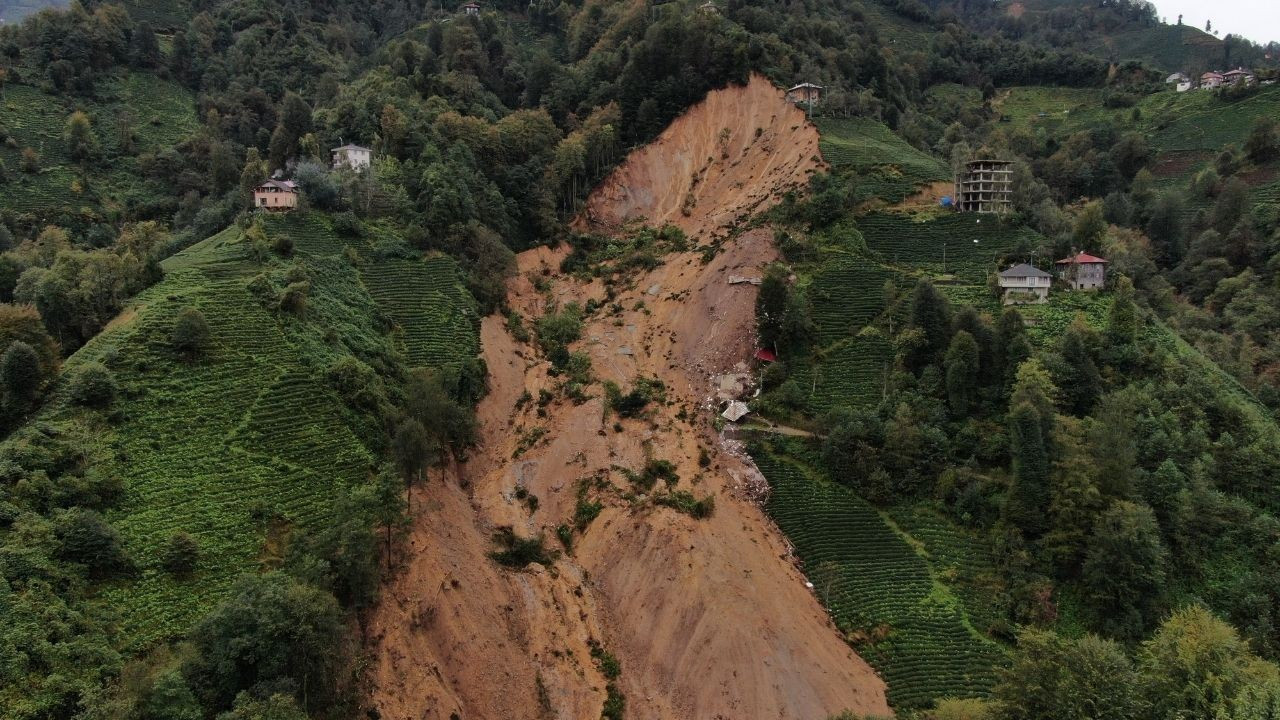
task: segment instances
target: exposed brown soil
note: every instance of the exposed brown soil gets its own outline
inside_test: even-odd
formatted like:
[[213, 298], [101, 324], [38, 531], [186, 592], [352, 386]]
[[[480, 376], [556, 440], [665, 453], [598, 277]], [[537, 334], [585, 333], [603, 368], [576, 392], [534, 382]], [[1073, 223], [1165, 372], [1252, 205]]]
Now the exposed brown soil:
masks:
[[589, 196], [580, 228], [609, 233], [631, 219], [642, 218], [651, 225], [674, 224], [695, 238], [721, 230], [765, 207], [775, 204], [787, 190], [805, 184], [811, 174], [822, 167], [818, 132], [806, 119], [804, 111], [785, 101], [783, 92], [761, 76], [753, 74], [747, 85], [714, 91], [671, 124], [653, 143], [634, 152]]
[[1211, 154], [1203, 151], [1170, 151], [1159, 154], [1151, 169], [1153, 175], [1158, 178], [1180, 177], [1188, 174], [1193, 170], [1211, 159]]
[[895, 209], [906, 210], [933, 209], [939, 207], [942, 197], [954, 195], [955, 185], [950, 181], [938, 181], [920, 187], [917, 192], [907, 197], [895, 205]]
[[[602, 309], [587, 320], [576, 349], [589, 353], [596, 377], [629, 388], [636, 376], [659, 377], [666, 385], [666, 403], [650, 404], [647, 417], [626, 420], [605, 412], [599, 384], [591, 387], [593, 398], [577, 404], [556, 391], [559, 380], [532, 346], [515, 342], [498, 315], [484, 319], [481, 332], [491, 391], [478, 407], [482, 440], [472, 459], [415, 493], [413, 526], [403, 570], [390, 582], [369, 622], [371, 702], [386, 720], [547, 718], [594, 720], [600, 717], [608, 682], [589, 652], [594, 641], [619, 658], [627, 719], [823, 719], [842, 710], [888, 715], [883, 682], [843, 641], [791, 562], [784, 538], [742, 490], [757, 472], [717, 437], [711, 424], [711, 374], [729, 370], [752, 353], [755, 286], [727, 283], [730, 275], [756, 276], [776, 258], [769, 229], [756, 229], [729, 240], [708, 264], [695, 252], [668, 255], [661, 266], [613, 286], [620, 313]], [[554, 528], [573, 521], [580, 479], [604, 480], [592, 494], [605, 508], [574, 540], [573, 550], [549, 566], [505, 571], [488, 557], [495, 528], [510, 527], [520, 536], [545, 535], [549, 547], [560, 548]], [[509, 303], [527, 318], [539, 317], [547, 306], [605, 298], [605, 285], [561, 276], [557, 269], [566, 251], [542, 248], [519, 255], [520, 275], [509, 288]], [[664, 485], [637, 493], [620, 468], [640, 470], [650, 458], [671, 461], [679, 477], [676, 488], [716, 499], [713, 516], [699, 520], [652, 502]], [[759, 143], [738, 164], [768, 186], [784, 184], [795, 168], [754, 158], [764, 147]], [[718, 232], [724, 225], [685, 217], [681, 226], [692, 232]], [[760, 105], [752, 114], [786, 114], [790, 108], [775, 94], [772, 109]], [[763, 93], [751, 86], [733, 90], [749, 107]], [[772, 201], [764, 197], [741, 205], [743, 213]], [[706, 128], [717, 123], [685, 116], [682, 122]], [[540, 408], [541, 389], [557, 397]], [[777, 136], [774, 147], [793, 146], [789, 137]], [[709, 453], [710, 466], [699, 466], [700, 449]], [[538, 498], [536, 509], [519, 494]], [[809, 134], [802, 122], [792, 134]]]

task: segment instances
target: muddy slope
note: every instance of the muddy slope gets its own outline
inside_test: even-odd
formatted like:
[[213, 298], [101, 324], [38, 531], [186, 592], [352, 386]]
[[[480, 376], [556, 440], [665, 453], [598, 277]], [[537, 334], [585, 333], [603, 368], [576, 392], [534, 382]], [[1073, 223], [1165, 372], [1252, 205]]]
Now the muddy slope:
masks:
[[[720, 445], [706, 404], [711, 374], [729, 369], [752, 353], [755, 288], [727, 282], [731, 275], [756, 275], [775, 258], [770, 232], [761, 228], [730, 239], [708, 264], [695, 252], [668, 255], [661, 266], [614, 288], [621, 312], [600, 311], [588, 320], [576, 349], [590, 353], [596, 378], [629, 387], [636, 376], [659, 377], [666, 385], [667, 404], [652, 406], [649, 417], [623, 420], [605, 413], [599, 385], [591, 387], [592, 398], [578, 404], [560, 395], [544, 405], [537, 402], [540, 389], [556, 390], [547, 363], [531, 345], [515, 342], [497, 315], [483, 320], [482, 337], [491, 390], [479, 408], [482, 441], [473, 458], [416, 492], [409, 556], [370, 620], [372, 703], [387, 720], [544, 718], [599, 719], [609, 682], [590, 653], [595, 642], [622, 663], [616, 686], [625, 696], [628, 720], [707, 718], [820, 720], [843, 710], [888, 715], [883, 683], [844, 643], [788, 558], [785, 543], [765, 516], [740, 490], [755, 470]], [[489, 557], [494, 529], [508, 525], [523, 537], [542, 533], [556, 549], [555, 527], [573, 522], [580, 482], [587, 477], [604, 510], [574, 538], [573, 550], [545, 569], [537, 564], [518, 572], [500, 569]], [[548, 306], [604, 298], [604, 286], [559, 276], [562, 253], [542, 248], [519, 256], [521, 275], [510, 285], [509, 304], [531, 319]], [[639, 471], [650, 458], [670, 461], [679, 477], [674, 488], [716, 498], [714, 515], [698, 520], [635, 494], [622, 468]], [[786, 164], [770, 165], [757, 143], [739, 167], [775, 169], [780, 188], [796, 180]], [[775, 94], [771, 108], [759, 101], [760, 88], [739, 89], [745, 103], [760, 102], [756, 114], [786, 115], [791, 109]], [[701, 231], [717, 231], [723, 224], [706, 222]], [[702, 449], [711, 458], [708, 467], [698, 463]]]
[[822, 167], [817, 129], [807, 122], [804, 111], [784, 101], [783, 92], [761, 76], [753, 75], [747, 85], [714, 91], [671, 124], [655, 141], [631, 154], [589, 197], [580, 227], [606, 233], [637, 217], [653, 225], [673, 223], [692, 236], [717, 232], [759, 210], [776, 204], [786, 190], [805, 184], [811, 174]]

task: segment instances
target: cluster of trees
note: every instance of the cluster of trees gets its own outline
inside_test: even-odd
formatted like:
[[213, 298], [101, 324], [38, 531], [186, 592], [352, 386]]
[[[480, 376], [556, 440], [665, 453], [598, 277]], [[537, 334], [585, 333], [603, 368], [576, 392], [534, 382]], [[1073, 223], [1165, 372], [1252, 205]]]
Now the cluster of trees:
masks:
[[34, 306], [51, 334], [65, 352], [73, 351], [94, 335], [121, 310], [125, 301], [160, 277], [158, 262], [169, 241], [169, 234], [155, 222], [145, 222], [125, 226], [109, 247], [94, 248], [74, 245], [66, 230], [51, 225], [16, 247], [0, 254], [0, 300]]
[[[987, 630], [1012, 637], [1011, 624], [1053, 625], [1063, 593], [1073, 599], [1074, 616], [1105, 637], [1131, 642], [1146, 637], [1166, 614], [1194, 595], [1233, 622], [1266, 658], [1280, 657], [1280, 638], [1272, 621], [1280, 607], [1280, 594], [1267, 586], [1280, 580], [1280, 566], [1270, 553], [1279, 536], [1269, 513], [1280, 501], [1266, 479], [1279, 471], [1280, 433], [1246, 395], [1222, 391], [1208, 366], [1193, 363], [1140, 330], [1139, 292], [1121, 275], [1104, 325], [1094, 328], [1080, 315], [1051, 345], [1035, 350], [1017, 309], [1006, 309], [995, 322], [968, 307], [955, 312], [937, 290], [924, 281], [900, 302], [908, 323], [893, 335], [898, 357], [879, 404], [866, 409], [838, 408], [820, 419], [826, 433], [820, 456], [832, 475], [875, 503], [932, 497], [960, 523], [981, 531], [988, 538], [1001, 573], [998, 601], [1007, 620]], [[803, 344], [791, 347], [764, 375], [766, 391], [758, 406], [777, 412], [803, 409], [808, 388], [795, 387], [789, 372], [813, 360]], [[787, 300], [803, 294], [788, 288], [783, 272], [762, 283], [759, 307], [761, 334], [786, 332]], [[1233, 568], [1229, 581], [1217, 571], [1226, 565]]]
[[1092, 635], [1068, 639], [1049, 632], [1031, 629], [1021, 632], [1012, 665], [1003, 670], [989, 700], [942, 700], [930, 715], [933, 720], [1172, 720], [1190, 717], [1260, 718], [1270, 716], [1280, 702], [1280, 667], [1259, 658], [1236, 631], [1202, 607], [1192, 606], [1171, 614], [1133, 654], [1121, 644]]
[[91, 10], [79, 2], [73, 2], [65, 12], [49, 11], [39, 13], [20, 24], [10, 24], [0, 29], [0, 52], [10, 60], [20, 59], [20, 63], [12, 63], [7, 79], [10, 83], [20, 81], [44, 85], [53, 91], [87, 97], [94, 96], [97, 82], [119, 66], [150, 70], [162, 64], [163, 56], [155, 30], [145, 23], [136, 23], [120, 4], [96, 4]]

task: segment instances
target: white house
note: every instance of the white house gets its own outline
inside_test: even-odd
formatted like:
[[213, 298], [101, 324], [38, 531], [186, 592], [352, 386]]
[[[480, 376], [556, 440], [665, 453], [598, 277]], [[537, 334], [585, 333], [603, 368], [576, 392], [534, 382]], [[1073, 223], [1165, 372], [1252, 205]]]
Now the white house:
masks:
[[368, 148], [352, 144], [348, 144], [331, 150], [332, 154], [332, 166], [334, 170], [348, 168], [358, 172], [366, 170], [371, 166], [372, 150]]
[[1034, 303], [1042, 303], [1047, 302], [1052, 279], [1051, 274], [1023, 262], [998, 274], [999, 285], [1003, 290], [1003, 304]]
[[1184, 73], [1180, 72], [1176, 72], [1168, 76], [1165, 82], [1170, 85], [1174, 85], [1177, 92], [1185, 92], [1191, 89], [1192, 85], [1192, 81], [1190, 77]]
[[463, 5], [461, 8], [466, 15], [478, 15], [481, 9], [479, 4], [474, 2], [470, 2]]
[[1200, 85], [1202, 89], [1214, 89], [1220, 87], [1224, 84], [1224, 74], [1213, 71], [1202, 73]]

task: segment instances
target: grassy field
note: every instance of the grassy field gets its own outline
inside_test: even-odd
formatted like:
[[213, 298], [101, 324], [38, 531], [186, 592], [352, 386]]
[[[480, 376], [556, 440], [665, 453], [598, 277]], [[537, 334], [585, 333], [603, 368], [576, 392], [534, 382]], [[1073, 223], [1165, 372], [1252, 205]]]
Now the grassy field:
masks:
[[819, 118], [814, 121], [821, 133], [820, 149], [824, 158], [835, 172], [849, 175], [855, 179], [855, 199], [859, 201], [878, 198], [891, 202], [897, 202], [914, 193], [920, 185], [950, 179], [951, 174], [946, 165], [939, 160], [911, 146], [878, 121], [864, 118]]
[[[192, 94], [180, 86], [147, 74], [131, 73], [100, 83], [97, 100], [71, 103], [64, 97], [48, 95], [39, 88], [18, 84], [7, 85], [0, 96], [0, 124], [10, 141], [0, 145], [0, 160], [5, 164], [10, 179], [4, 186], [7, 207], [45, 220], [54, 220], [63, 215], [101, 214], [127, 204], [130, 197], [165, 196], [164, 188], [142, 175], [137, 156], [169, 148], [194, 131], [198, 124]], [[78, 108], [89, 114], [104, 159], [86, 170], [69, 160], [63, 134], [69, 115]], [[31, 174], [21, 171], [21, 158], [24, 148], [34, 149], [40, 158], [39, 171]], [[124, 153], [120, 141], [122, 124], [133, 129], [134, 149]]]
[[[119, 319], [67, 361], [67, 372], [95, 360], [113, 369], [123, 389], [111, 423], [76, 410], [56, 395], [39, 422], [68, 431], [89, 422], [101, 457], [96, 470], [121, 477], [127, 487], [121, 502], [107, 514], [140, 569], [139, 575], [104, 587], [101, 599], [119, 613], [124, 644], [133, 650], [182, 633], [225, 594], [236, 577], [275, 564], [290, 532], [324, 526], [344, 488], [367, 477], [376, 468], [382, 429], [343, 402], [327, 378], [329, 368], [349, 357], [374, 365], [407, 364], [379, 320], [381, 307], [365, 284], [366, 273], [378, 274], [381, 260], [365, 259], [363, 271], [345, 257], [347, 244], [332, 233], [323, 215], [301, 213], [266, 219], [267, 236], [284, 233], [295, 237], [295, 259], [264, 265], [252, 260], [239, 230], [233, 227], [165, 261], [165, 279], [140, 295]], [[212, 329], [212, 344], [204, 358], [190, 363], [176, 356], [168, 344], [174, 318], [185, 307], [200, 308]], [[260, 294], [261, 280], [282, 288], [290, 267], [305, 273], [310, 284], [306, 312], [300, 317], [281, 312]], [[180, 580], [161, 570], [161, 552], [175, 532], [191, 533], [201, 546], [201, 558], [194, 576]], [[402, 309], [404, 323], [414, 325], [416, 311], [435, 318], [456, 313], [443, 291]], [[473, 326], [450, 328], [459, 339], [455, 353], [475, 353], [479, 342]], [[454, 291], [464, 294], [450, 261], [440, 258], [427, 263], [439, 276], [455, 278]], [[440, 355], [442, 361], [456, 361], [458, 354]]]
[[[1003, 650], [972, 627], [962, 601], [938, 578], [961, 572], [980, 574], [981, 555], [969, 545], [957, 543], [942, 518], [903, 513], [925, 540], [921, 541], [899, 524], [849, 491], [796, 461], [764, 451], [755, 456], [772, 489], [767, 510], [792, 541], [819, 598], [829, 608], [839, 628], [853, 638], [859, 654], [872, 663], [888, 683], [888, 699], [899, 711], [926, 708], [939, 698], [983, 696], [994, 681], [994, 668], [1003, 661]], [[928, 558], [936, 552], [936, 567]]]
[[1199, 29], [1186, 25], [1160, 25], [1103, 36], [1085, 49], [1102, 57], [1142, 60], [1167, 73], [1186, 70], [1191, 67], [1214, 67], [1221, 63], [1223, 55], [1223, 46], [1221, 40]]
[[[1184, 182], [1212, 160], [1227, 145], [1241, 146], [1258, 118], [1280, 116], [1280, 87], [1267, 87], [1244, 99], [1230, 102], [1219, 99], [1213, 92], [1193, 91], [1178, 93], [1169, 90], [1142, 97], [1133, 108], [1106, 108], [1103, 104], [1105, 90], [1035, 87], [1015, 87], [1000, 92], [996, 105], [998, 112], [1012, 126], [1037, 134], [1064, 137], [1101, 121], [1110, 121], [1123, 130], [1131, 130], [1143, 134], [1158, 153], [1152, 169], [1158, 180], [1166, 182]], [[1136, 121], [1131, 117], [1135, 108], [1140, 116]]]

